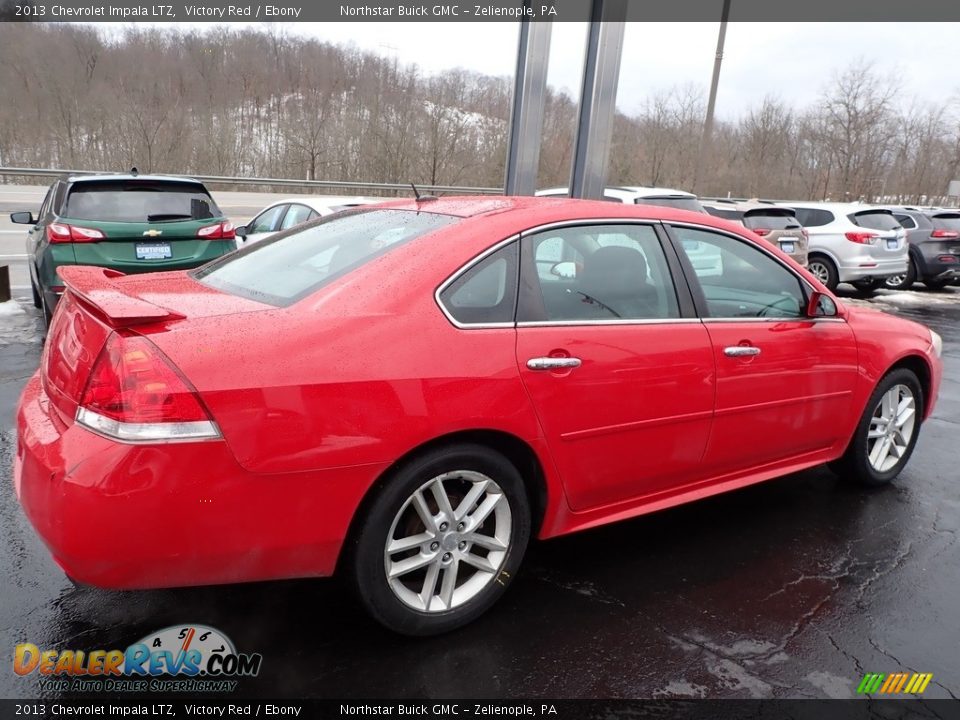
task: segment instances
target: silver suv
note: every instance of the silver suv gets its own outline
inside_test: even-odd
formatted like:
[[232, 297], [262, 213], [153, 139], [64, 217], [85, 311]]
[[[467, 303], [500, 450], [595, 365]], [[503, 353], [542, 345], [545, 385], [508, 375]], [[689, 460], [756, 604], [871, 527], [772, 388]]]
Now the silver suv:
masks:
[[797, 218], [807, 231], [809, 240], [808, 269], [832, 291], [841, 282], [853, 284], [860, 291], [871, 291], [880, 286], [887, 277], [906, 274], [908, 263], [908, 250], [906, 232], [890, 211], [858, 203], [818, 203], [791, 202], [782, 204], [796, 211]]

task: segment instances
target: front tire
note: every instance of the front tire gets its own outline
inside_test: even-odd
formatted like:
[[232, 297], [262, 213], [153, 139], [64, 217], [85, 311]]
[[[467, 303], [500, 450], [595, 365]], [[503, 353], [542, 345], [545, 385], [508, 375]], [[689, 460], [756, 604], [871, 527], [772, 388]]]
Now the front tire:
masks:
[[918, 439], [924, 404], [923, 392], [917, 377], [912, 371], [903, 368], [887, 373], [872, 393], [852, 439], [843, 457], [830, 466], [843, 478], [868, 486], [880, 486], [888, 483], [898, 476], [910, 458]]
[[852, 284], [861, 297], [873, 297], [880, 284], [880, 281], [875, 279], [867, 279], [853, 282]]
[[457, 444], [425, 453], [397, 469], [374, 498], [358, 530], [349, 557], [351, 577], [359, 600], [376, 620], [393, 631], [410, 636], [434, 635], [456, 629], [479, 617], [497, 601], [515, 577], [529, 540], [531, 520], [524, 482], [515, 466], [500, 454], [477, 444]]

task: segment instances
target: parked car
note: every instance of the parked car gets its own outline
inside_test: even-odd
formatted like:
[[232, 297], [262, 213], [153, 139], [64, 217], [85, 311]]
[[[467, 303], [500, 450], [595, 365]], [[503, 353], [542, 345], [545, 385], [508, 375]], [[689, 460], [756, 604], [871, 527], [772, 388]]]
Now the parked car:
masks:
[[384, 199], [359, 197], [315, 196], [286, 199], [272, 203], [262, 210], [248, 224], [236, 227], [237, 247], [262, 240], [276, 233], [290, 228], [318, 217], [326, 216], [345, 209], [382, 202]]
[[753, 201], [703, 200], [701, 202], [708, 214], [739, 223], [765, 239], [803, 266], [807, 266], [808, 244], [808, 234], [799, 222], [793, 209], [779, 206], [768, 202]]
[[[25, 513], [66, 573], [81, 582], [109, 588], [150, 588], [345, 574], [363, 606], [381, 623], [403, 634], [426, 635], [462, 626], [488, 609], [515, 580], [530, 537], [549, 538], [685, 503], [830, 461], [845, 479], [875, 486], [893, 481], [912, 454], [923, 421], [933, 413], [942, 374], [940, 337], [922, 324], [839, 302], [817, 279], [753, 234], [703, 214], [646, 205], [499, 197], [399, 201], [316, 219], [191, 271], [127, 277], [89, 266], [62, 269], [67, 290], [54, 315], [43, 367], [28, 381], [20, 399], [14, 484]], [[721, 275], [702, 274], [691, 264], [686, 242], [709, 247], [723, 258]], [[105, 542], [101, 527], [117, 539], [142, 536], [145, 518], [163, 518], [163, 542]], [[568, 261], [540, 263], [560, 245]]]
[[928, 210], [912, 207], [888, 207], [900, 224], [906, 229], [909, 248], [909, 264], [905, 274], [887, 278], [886, 286], [895, 289], [910, 289], [918, 279], [931, 290], [942, 290], [945, 286], [960, 281], [960, 211], [939, 209]]
[[789, 202], [782, 205], [796, 211], [797, 218], [809, 235], [808, 268], [825, 285], [833, 291], [839, 283], [850, 283], [863, 292], [871, 292], [889, 277], [903, 274], [907, 271], [908, 249], [905, 231], [889, 211], [857, 203], [803, 203]]
[[[604, 192], [604, 200], [618, 203], [652, 205], [675, 208], [697, 212], [705, 212], [704, 208], [695, 194], [685, 191], [668, 188], [641, 186], [621, 186], [617, 187], [607, 187]], [[566, 197], [570, 194], [568, 188], [552, 188], [536, 191], [536, 196], [547, 197]]]
[[94, 265], [126, 273], [136, 273], [194, 268], [235, 249], [234, 228], [219, 209], [203, 184], [195, 180], [173, 177], [130, 174], [74, 176], [56, 180], [49, 188], [37, 216], [28, 211], [11, 213], [11, 222], [33, 226], [27, 232], [26, 247], [34, 304], [43, 310], [48, 321], [64, 289], [58, 274], [60, 268], [75, 265]]

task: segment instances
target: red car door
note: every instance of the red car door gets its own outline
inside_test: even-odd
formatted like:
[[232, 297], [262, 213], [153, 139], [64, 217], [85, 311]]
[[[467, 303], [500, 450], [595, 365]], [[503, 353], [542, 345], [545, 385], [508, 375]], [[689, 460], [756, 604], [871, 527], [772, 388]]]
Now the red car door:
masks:
[[695, 316], [689, 294], [678, 296], [672, 275], [679, 275], [679, 259], [663, 247], [654, 226], [647, 224], [565, 226], [532, 234], [523, 239], [520, 301], [518, 306], [517, 357], [519, 369], [562, 479], [572, 509], [581, 510], [669, 491], [698, 477], [710, 429], [714, 395], [714, 362], [708, 332]]
[[718, 232], [675, 225], [671, 230], [697, 279], [700, 292], [695, 292], [711, 341], [718, 374], [714, 423], [704, 460], [714, 475], [754, 468], [764, 464], [815, 454], [845, 440], [843, 429], [850, 416], [858, 360], [855, 336], [845, 321], [837, 317], [810, 318], [805, 315], [809, 287], [791, 268], [751, 242]]

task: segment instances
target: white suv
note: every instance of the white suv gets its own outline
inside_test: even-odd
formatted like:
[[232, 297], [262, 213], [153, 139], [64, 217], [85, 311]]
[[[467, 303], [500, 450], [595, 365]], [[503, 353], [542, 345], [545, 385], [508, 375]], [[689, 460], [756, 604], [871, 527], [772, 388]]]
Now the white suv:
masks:
[[[696, 195], [689, 192], [667, 188], [636, 186], [619, 186], [617, 187], [607, 187], [604, 192], [604, 200], [629, 204], [645, 204], [670, 207], [702, 213], [706, 212]], [[569, 193], [568, 188], [551, 188], [535, 192], [537, 196], [554, 197], [567, 197]]]
[[879, 286], [885, 278], [906, 273], [908, 259], [908, 247], [905, 231], [890, 211], [858, 203], [820, 203], [788, 202], [781, 205], [795, 210], [799, 221], [809, 234], [808, 269], [832, 291], [841, 282], [851, 283], [861, 291], [869, 291]]

